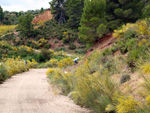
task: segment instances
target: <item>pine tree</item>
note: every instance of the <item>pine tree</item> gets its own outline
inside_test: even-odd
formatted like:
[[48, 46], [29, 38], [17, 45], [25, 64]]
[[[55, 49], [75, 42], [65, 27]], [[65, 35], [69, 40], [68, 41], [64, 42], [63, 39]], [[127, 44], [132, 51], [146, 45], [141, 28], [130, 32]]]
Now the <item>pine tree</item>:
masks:
[[[79, 27], [79, 35], [80, 39], [86, 42], [86, 43], [90, 43], [94, 42], [99, 39], [99, 35], [103, 35], [106, 30], [107, 26], [103, 25], [105, 24], [104, 13], [105, 15], [106, 1], [104, 0], [85, 0], [84, 8], [83, 11], [84, 11], [82, 15], [81, 21], [80, 23], [81, 27]], [[103, 30], [104, 32], [102, 32]]]
[[106, 15], [106, 19], [108, 22], [108, 26], [110, 30], [116, 29], [118, 27], [125, 23], [130, 22], [135, 22], [137, 19], [142, 18], [142, 10], [144, 7], [145, 3], [140, 0], [112, 0], [114, 1], [110, 0], [107, 0]]
[[79, 25], [83, 11], [84, 5], [84, 1], [86, 0], [67, 0], [65, 4], [66, 4], [66, 10], [65, 8], [68, 18], [67, 23], [69, 27], [77, 29], [79, 26]]
[[43, 6], [40, 11], [40, 13], [43, 13], [44, 11]]
[[145, 3], [145, 5], [143, 13], [143, 17], [145, 18], [149, 18], [150, 16], [150, 0], [146, 0]]
[[29, 37], [32, 36], [33, 30], [33, 26], [31, 22], [32, 22], [33, 18], [33, 16], [29, 13], [25, 16], [21, 15], [18, 20], [18, 26], [19, 30], [23, 31], [21, 33], [25, 36]]
[[54, 19], [58, 21], [58, 25], [66, 23], [67, 17], [66, 12], [64, 8], [64, 4], [66, 0], [53, 0], [50, 2], [51, 8], [51, 9]]
[[4, 15], [2, 7], [0, 5], [0, 21], [2, 22], [4, 18]]

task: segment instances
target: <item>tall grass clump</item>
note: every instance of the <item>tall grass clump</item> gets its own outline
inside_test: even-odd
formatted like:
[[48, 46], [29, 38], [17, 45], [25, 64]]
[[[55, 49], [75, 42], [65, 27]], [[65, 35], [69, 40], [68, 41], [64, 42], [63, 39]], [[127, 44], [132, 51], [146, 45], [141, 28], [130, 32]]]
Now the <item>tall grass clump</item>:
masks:
[[64, 94], [68, 94], [73, 88], [73, 77], [71, 73], [66, 73], [62, 72], [59, 68], [49, 68], [49, 69], [46, 74], [48, 75], [48, 78], [50, 78], [51, 83], [55, 83], [56, 85], [60, 86]]

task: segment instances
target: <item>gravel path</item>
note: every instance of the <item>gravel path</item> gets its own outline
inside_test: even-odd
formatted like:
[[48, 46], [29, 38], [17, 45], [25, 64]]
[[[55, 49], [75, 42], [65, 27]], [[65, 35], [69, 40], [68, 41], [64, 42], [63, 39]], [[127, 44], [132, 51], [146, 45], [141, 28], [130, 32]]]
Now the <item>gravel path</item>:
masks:
[[72, 100], [65, 96], [61, 95], [54, 95], [52, 91], [52, 89], [47, 81], [47, 78], [45, 74], [47, 70], [45, 69], [31, 69], [30, 71], [20, 74], [18, 74], [5, 81], [4, 83], [0, 85], [0, 113], [90, 113], [90, 111], [84, 108], [82, 108], [74, 104]]

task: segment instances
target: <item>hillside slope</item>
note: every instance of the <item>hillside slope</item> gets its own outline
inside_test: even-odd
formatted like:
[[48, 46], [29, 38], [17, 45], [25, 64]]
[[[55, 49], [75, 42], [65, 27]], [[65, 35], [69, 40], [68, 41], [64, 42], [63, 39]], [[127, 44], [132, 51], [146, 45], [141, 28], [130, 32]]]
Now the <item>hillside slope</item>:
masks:
[[52, 19], [52, 17], [51, 10], [48, 10], [44, 12], [43, 13], [38, 15], [39, 16], [34, 17], [34, 18], [32, 22], [33, 24], [37, 23], [41, 22], [39, 21], [45, 22]]
[[65, 70], [66, 71], [70, 71], [75, 68], [83, 64], [86, 60], [93, 52], [95, 50], [102, 51], [107, 48], [111, 47], [117, 39], [118, 38], [114, 38], [112, 35], [112, 33], [111, 33], [109, 34], [108, 34], [101, 38], [96, 42], [95, 43], [92, 47], [88, 49], [83, 61], [79, 62], [79, 64], [73, 66]]

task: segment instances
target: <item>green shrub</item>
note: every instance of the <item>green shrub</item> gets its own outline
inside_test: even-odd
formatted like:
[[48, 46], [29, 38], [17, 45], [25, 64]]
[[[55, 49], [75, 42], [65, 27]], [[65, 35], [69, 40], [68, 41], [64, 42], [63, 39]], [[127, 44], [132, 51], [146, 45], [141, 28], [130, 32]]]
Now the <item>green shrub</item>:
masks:
[[108, 48], [107, 48], [102, 52], [103, 56], [112, 55], [112, 51]]
[[26, 45], [30, 47], [32, 46], [32, 41], [31, 40], [27, 40]]
[[97, 29], [97, 35], [98, 33], [99, 37], [103, 37], [107, 32], [108, 34], [109, 29], [108, 31], [107, 25], [101, 24], [100, 24]]
[[126, 44], [125, 41], [120, 40], [118, 41], [117, 42], [117, 46], [121, 53], [123, 54], [127, 53], [127, 49], [125, 45]]
[[113, 53], [113, 54], [119, 49], [117, 47], [113, 46], [114, 47], [110, 48], [111, 53]]
[[5, 65], [4, 64], [0, 64], [0, 83], [8, 78], [7, 73], [7, 69]]
[[31, 46], [34, 47], [32, 48], [39, 49], [38, 45], [35, 44]]
[[62, 40], [63, 36], [63, 33], [61, 32], [58, 37], [59, 40]]
[[59, 43], [56, 39], [55, 43]]
[[70, 44], [69, 45], [69, 49], [71, 50], [75, 50], [76, 48], [76, 46], [72, 43]]
[[42, 48], [44, 49], [41, 49], [41, 53], [42, 53], [45, 59], [45, 61], [48, 60], [53, 57], [53, 53], [55, 52]]
[[129, 30], [126, 32], [124, 32], [124, 38], [126, 39], [130, 39], [135, 38], [136, 32], [133, 30]]
[[50, 48], [50, 44], [46, 44], [45, 43], [44, 48], [49, 49]]
[[129, 75], [125, 74], [127, 75], [122, 75], [120, 79], [120, 84], [122, 84], [130, 80], [130, 75]]
[[104, 56], [103, 60], [105, 61], [101, 61], [103, 64], [102, 63], [103, 67], [101, 73], [106, 73], [106, 72], [110, 75], [112, 75], [116, 73], [118, 73], [118, 69], [117, 71], [115, 60], [110, 58], [105, 58]]
[[135, 61], [139, 59], [139, 58], [143, 58], [146, 57], [145, 51], [146, 53], [146, 48], [141, 46], [142, 47], [136, 46], [138, 47], [134, 48], [130, 51], [129, 52], [127, 58], [127, 63], [129, 67], [134, 68], [135, 66]]
[[55, 69], [51, 68], [47, 71], [46, 75], [47, 74], [50, 79], [52, 83], [54, 83], [59, 86], [60, 86], [60, 87], [62, 90], [64, 94], [68, 94], [73, 88], [73, 77], [72, 73], [64, 73], [59, 69]]
[[56, 51], [65, 51], [67, 50], [63, 47], [58, 48], [60, 49], [56, 49]]
[[43, 54], [41, 53], [39, 53], [36, 58], [38, 62], [45, 62], [46, 60]]
[[83, 54], [87, 53], [87, 49], [78, 49], [74, 51], [76, 52], [75, 53], [79, 54]]
[[143, 14], [143, 15], [145, 18], [149, 18], [150, 16], [150, 5], [148, 3], [147, 7], [145, 7]]
[[118, 24], [119, 26], [121, 21], [120, 19], [115, 19], [117, 20], [113, 20], [108, 23], [110, 24], [108, 24], [110, 29], [113, 30], [118, 28]]

